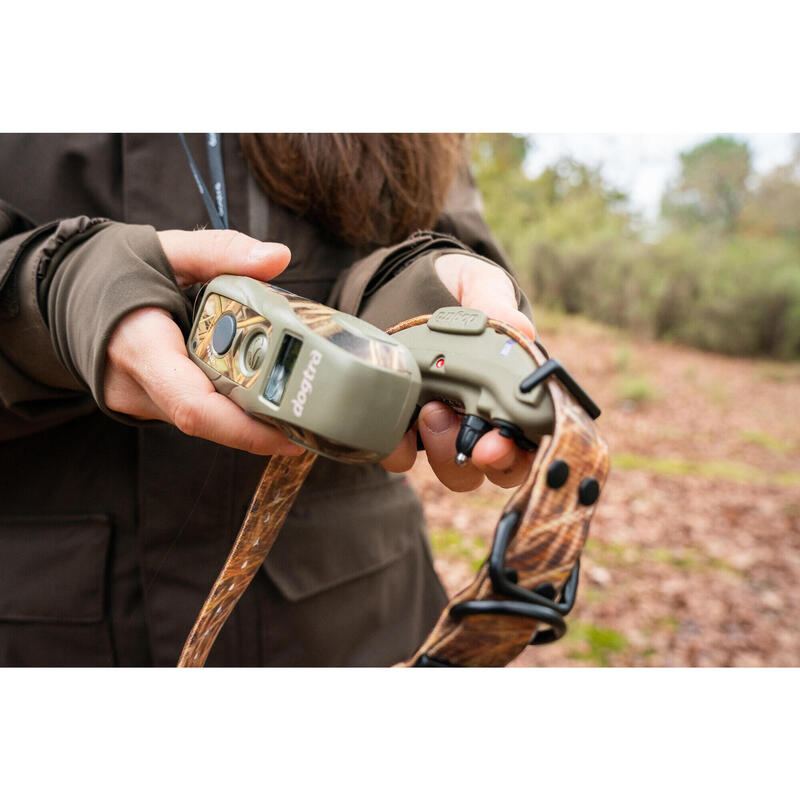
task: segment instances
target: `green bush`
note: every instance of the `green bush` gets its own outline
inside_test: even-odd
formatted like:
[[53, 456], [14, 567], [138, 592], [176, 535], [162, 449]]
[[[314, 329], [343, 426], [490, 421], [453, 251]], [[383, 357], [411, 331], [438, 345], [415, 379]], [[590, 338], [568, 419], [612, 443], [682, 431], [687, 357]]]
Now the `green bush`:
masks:
[[800, 357], [800, 256], [792, 245], [783, 241], [733, 240], [710, 242], [677, 233], [654, 244], [620, 241], [597, 241], [580, 246], [539, 243], [531, 251], [526, 271], [534, 302], [557, 307], [569, 313], [578, 313], [644, 334], [726, 354], [763, 355], [786, 359]]

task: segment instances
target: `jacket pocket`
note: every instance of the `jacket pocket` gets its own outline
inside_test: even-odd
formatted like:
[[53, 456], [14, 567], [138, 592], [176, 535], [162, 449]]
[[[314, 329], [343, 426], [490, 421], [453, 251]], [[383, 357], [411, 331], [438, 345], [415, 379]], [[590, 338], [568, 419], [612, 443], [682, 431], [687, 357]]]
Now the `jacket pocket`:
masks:
[[0, 664], [8, 666], [109, 666], [113, 664], [112, 647], [104, 611], [106, 571], [111, 528], [109, 518], [104, 515], [20, 517], [0, 518]]
[[284, 597], [291, 601], [298, 601], [385, 568], [399, 559], [418, 543], [425, 522], [419, 501], [402, 476], [389, 475], [387, 480], [384, 473], [380, 480], [329, 491], [304, 492], [300, 496], [263, 567], [265, 571]]

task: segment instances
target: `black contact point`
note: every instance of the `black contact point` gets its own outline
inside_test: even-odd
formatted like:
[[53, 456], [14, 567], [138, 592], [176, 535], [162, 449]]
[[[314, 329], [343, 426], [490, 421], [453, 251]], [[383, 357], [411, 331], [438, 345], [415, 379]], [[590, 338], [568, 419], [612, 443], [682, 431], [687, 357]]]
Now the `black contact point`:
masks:
[[233, 343], [237, 328], [237, 323], [233, 314], [225, 313], [216, 323], [212, 336], [212, 347], [216, 355], [221, 356], [228, 352]]
[[492, 429], [492, 424], [475, 415], [465, 414], [462, 419], [461, 425], [456, 440], [456, 464], [461, 465], [465, 464], [472, 453], [474, 447], [480, 437]]

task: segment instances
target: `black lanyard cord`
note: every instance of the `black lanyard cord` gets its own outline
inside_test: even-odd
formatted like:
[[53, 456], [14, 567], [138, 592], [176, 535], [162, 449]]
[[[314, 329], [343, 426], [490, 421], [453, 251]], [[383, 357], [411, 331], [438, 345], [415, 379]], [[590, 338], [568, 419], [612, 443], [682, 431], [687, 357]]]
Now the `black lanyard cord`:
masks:
[[180, 132], [179, 136], [188, 160], [191, 171], [209, 216], [212, 226], [217, 229], [225, 229], [229, 228], [226, 191], [221, 148], [221, 133], [210, 133], [206, 134], [207, 157], [214, 191], [214, 199], [213, 201], [186, 142], [184, 134]]

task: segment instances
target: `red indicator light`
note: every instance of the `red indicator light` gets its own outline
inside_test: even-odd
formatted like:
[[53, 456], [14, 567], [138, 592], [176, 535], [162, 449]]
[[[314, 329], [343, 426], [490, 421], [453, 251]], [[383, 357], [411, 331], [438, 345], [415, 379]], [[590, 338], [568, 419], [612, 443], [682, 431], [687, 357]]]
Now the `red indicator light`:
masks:
[[435, 364], [435, 368], [440, 369], [444, 368], [445, 362], [445, 361], [444, 357], [440, 357], [436, 359]]

